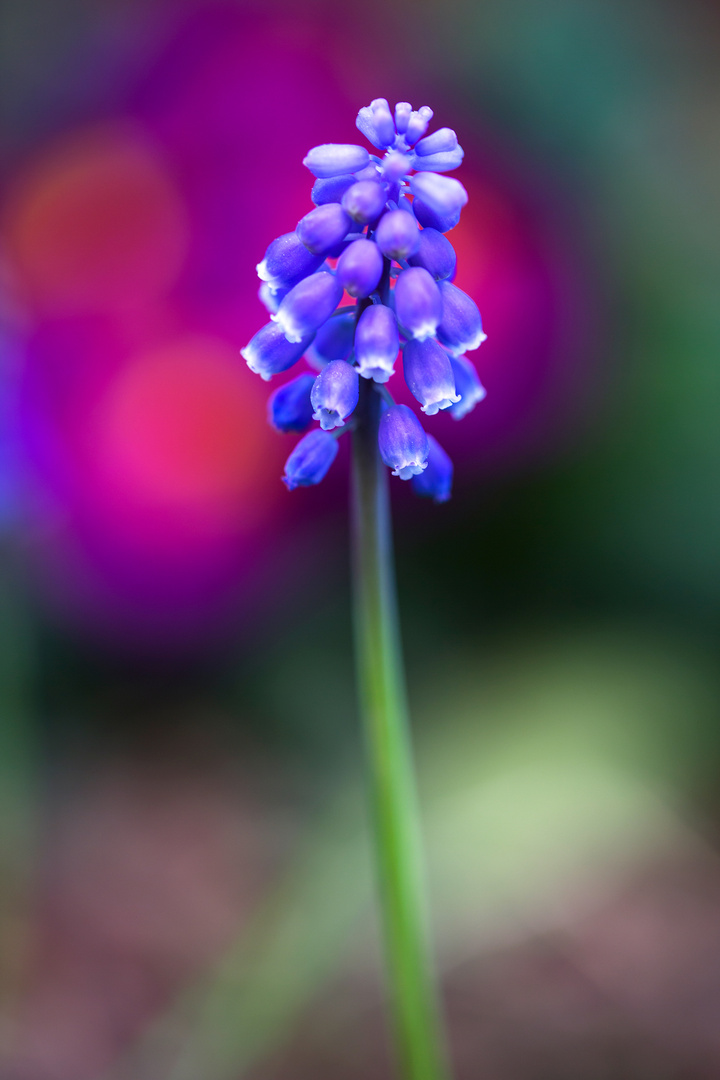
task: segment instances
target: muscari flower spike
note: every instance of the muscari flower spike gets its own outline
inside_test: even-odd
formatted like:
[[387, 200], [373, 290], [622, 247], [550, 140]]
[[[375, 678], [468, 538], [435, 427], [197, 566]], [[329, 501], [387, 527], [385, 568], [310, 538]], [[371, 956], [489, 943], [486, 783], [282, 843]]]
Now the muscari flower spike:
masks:
[[[457, 224], [468, 197], [461, 182], [445, 174], [459, 167], [464, 156], [454, 131], [446, 127], [428, 133], [434, 111], [402, 101], [393, 108], [381, 97], [360, 110], [355, 124], [377, 153], [355, 144], [324, 144], [310, 149], [303, 162], [313, 175], [312, 207], [293, 231], [274, 239], [257, 268], [261, 299], [271, 317], [241, 352], [251, 370], [266, 379], [290, 369], [304, 356], [311, 367], [275, 390], [268, 403], [268, 421], [280, 432], [305, 432], [314, 419], [321, 425], [305, 433], [287, 460], [283, 480], [289, 489], [320, 483], [337, 455], [339, 436], [352, 428], [360, 377], [375, 386], [384, 399], [378, 437], [380, 457], [396, 476], [411, 481], [415, 493], [439, 503], [449, 499], [454, 469], [450, 458], [408, 405], [395, 403], [388, 387], [401, 351], [405, 383], [427, 417], [446, 409], [458, 421], [487, 395], [473, 364], [465, 355], [486, 340], [479, 311], [473, 299], [452, 283], [456, 268], [456, 253], [447, 235]], [[354, 302], [341, 307], [343, 295]]]

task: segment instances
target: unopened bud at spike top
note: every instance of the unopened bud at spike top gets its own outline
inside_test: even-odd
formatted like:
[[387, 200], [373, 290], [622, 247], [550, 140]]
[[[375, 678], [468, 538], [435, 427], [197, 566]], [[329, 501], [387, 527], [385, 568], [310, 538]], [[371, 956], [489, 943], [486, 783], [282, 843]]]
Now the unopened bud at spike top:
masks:
[[316, 180], [311, 193], [312, 202], [317, 206], [340, 202], [345, 191], [356, 182], [356, 177], [351, 174], [341, 174], [340, 176]]
[[279, 325], [289, 342], [298, 342], [309, 333], [314, 333], [332, 314], [342, 298], [342, 288], [335, 275], [325, 271], [320, 271], [303, 280], [293, 287], [283, 300], [276, 314], [270, 317]]
[[421, 267], [413, 267], [399, 274], [394, 292], [396, 314], [401, 327], [411, 337], [421, 340], [434, 337], [442, 315], [442, 300], [437, 284], [427, 270]]
[[311, 171], [316, 178], [328, 178], [355, 172], [365, 167], [369, 161], [369, 155], [367, 150], [360, 146], [352, 144], [325, 144], [315, 147], [310, 150], [303, 161], [304, 165]]
[[361, 224], [367, 224], [373, 222], [382, 214], [387, 198], [387, 193], [384, 185], [376, 180], [362, 180], [357, 182], [344, 193], [341, 202], [343, 208], [353, 220]]
[[324, 478], [337, 455], [338, 449], [337, 440], [327, 431], [315, 429], [304, 436], [296, 446], [286, 462], [283, 480], [288, 490], [293, 490], [299, 486], [310, 486], [321, 482]]
[[451, 215], [459, 212], [468, 200], [467, 192], [461, 183], [454, 178], [437, 175], [433, 173], [423, 173], [414, 175], [410, 179], [410, 190], [415, 197], [420, 199], [439, 215]]
[[415, 198], [412, 204], [412, 210], [418, 222], [425, 228], [432, 228], [444, 234], [451, 230], [459, 223], [460, 217], [460, 208], [456, 212], [445, 214], [439, 214], [425, 203], [419, 198]]
[[456, 390], [454, 378], [449, 356], [433, 339], [423, 341], [409, 340], [403, 350], [403, 367], [406, 384], [422, 407], [422, 411], [431, 416], [459, 401], [460, 397]]
[[359, 391], [358, 371], [344, 360], [333, 360], [317, 375], [311, 393], [311, 400], [314, 410], [313, 419], [319, 421], [323, 430], [330, 430], [344, 425], [344, 421], [354, 410], [358, 403]]
[[428, 447], [428, 437], [412, 410], [403, 404], [390, 406], [381, 416], [379, 425], [378, 444], [382, 460], [400, 479], [407, 480], [423, 471], [427, 467]]
[[355, 336], [355, 356], [358, 366], [359, 374], [366, 379], [371, 379], [378, 383], [385, 383], [394, 373], [394, 363], [399, 351], [399, 339], [396, 316], [391, 309], [381, 304], [373, 304], [364, 311], [358, 321]]

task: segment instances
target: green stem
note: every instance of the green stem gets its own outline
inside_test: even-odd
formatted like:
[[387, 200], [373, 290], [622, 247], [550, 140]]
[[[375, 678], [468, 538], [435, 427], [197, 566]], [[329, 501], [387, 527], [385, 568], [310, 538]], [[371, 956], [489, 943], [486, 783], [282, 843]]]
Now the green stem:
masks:
[[402, 1066], [406, 1080], [448, 1080], [439, 1006], [434, 983], [427, 939], [418, 807], [405, 695], [396, 608], [387, 470], [379, 458], [377, 435], [381, 401], [372, 384], [363, 380], [353, 440], [354, 509], [353, 522], [356, 638], [360, 700], [366, 731], [379, 883], [386, 956], [397, 1041]]

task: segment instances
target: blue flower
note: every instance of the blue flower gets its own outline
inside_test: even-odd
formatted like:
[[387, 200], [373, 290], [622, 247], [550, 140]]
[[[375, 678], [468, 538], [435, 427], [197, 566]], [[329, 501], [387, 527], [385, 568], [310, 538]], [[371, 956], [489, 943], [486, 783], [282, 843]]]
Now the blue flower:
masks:
[[309, 346], [314, 336], [312, 331], [295, 342], [290, 342], [276, 323], [270, 322], [258, 331], [241, 353], [251, 371], [268, 381], [274, 375], [285, 371], [298, 361]]
[[381, 304], [373, 304], [360, 315], [355, 334], [355, 357], [360, 375], [381, 384], [385, 384], [394, 373], [394, 362], [399, 352], [399, 337], [396, 317], [391, 309]]
[[414, 413], [408, 406], [401, 404], [390, 406], [380, 417], [378, 442], [381, 458], [385, 464], [393, 470], [393, 474], [405, 480], [420, 473], [427, 467], [428, 449], [428, 437]]
[[328, 432], [320, 429], [315, 429], [303, 437], [287, 459], [283, 481], [290, 491], [299, 486], [310, 486], [318, 483], [324, 479], [338, 452], [337, 440]]
[[412, 267], [399, 275], [395, 288], [395, 308], [398, 320], [402, 328], [408, 335], [421, 341], [434, 337], [443, 312], [441, 295], [437, 284], [428, 271], [421, 267]]
[[430, 416], [459, 402], [461, 397], [456, 393], [456, 389], [452, 366], [448, 354], [432, 338], [423, 341], [409, 340], [403, 350], [403, 360], [405, 381], [415, 398], [420, 402], [423, 412]]
[[[378, 153], [354, 144], [324, 144], [310, 149], [303, 162], [315, 178], [311, 196], [314, 207], [299, 221], [296, 230], [274, 239], [257, 268], [261, 283], [259, 297], [272, 318], [241, 352], [251, 369], [266, 379], [289, 368], [304, 355], [319, 374], [304, 373], [275, 391], [268, 404], [268, 420], [280, 431], [303, 431], [313, 419], [322, 425], [304, 436], [288, 459], [283, 480], [290, 489], [320, 482], [337, 454], [337, 434], [364, 422], [365, 411], [346, 425], [358, 402], [361, 376], [365, 393], [378, 392], [385, 398], [377, 437], [381, 458], [401, 480], [412, 478], [417, 493], [440, 502], [450, 497], [452, 462], [408, 406], [395, 404], [388, 386], [401, 348], [405, 381], [427, 417], [447, 409], [456, 420], [468, 414], [486, 394], [474, 367], [463, 354], [486, 339], [476, 302], [451, 283], [456, 267], [455, 251], [446, 234], [457, 225], [468, 197], [461, 182], [445, 174], [459, 166], [464, 156], [455, 131], [447, 126], [430, 132], [433, 109], [399, 101], [393, 109], [383, 97], [358, 110], [356, 125]], [[339, 307], [344, 293], [352, 299], [350, 306]]]
[[413, 489], [417, 495], [431, 499], [437, 503], [447, 502], [451, 495], [453, 475], [454, 470], [452, 461], [449, 456], [432, 435], [428, 433], [428, 445], [429, 449], [426, 469], [420, 473], [410, 477]]
[[311, 401], [311, 391], [316, 377], [310, 373], [303, 373], [277, 389], [268, 399], [268, 420], [271, 425], [281, 432], [303, 432], [309, 427], [313, 417], [313, 407]]
[[357, 405], [359, 396], [359, 381], [357, 369], [344, 360], [333, 360], [316, 376], [311, 392], [311, 401], [314, 411], [312, 419], [319, 421], [323, 430], [329, 431], [337, 427], [343, 427], [346, 419], [354, 410]]
[[282, 301], [276, 314], [270, 317], [279, 326], [289, 342], [300, 342], [304, 337], [318, 329], [332, 314], [338, 305], [342, 295], [342, 288], [336, 276], [325, 271], [319, 271], [302, 280], [289, 291]]
[[473, 410], [475, 406], [485, 398], [487, 393], [478, 376], [475, 368], [471, 361], [465, 356], [451, 356], [450, 360], [453, 372], [457, 392], [460, 396], [460, 401], [451, 407], [450, 414], [455, 420], [459, 420]]

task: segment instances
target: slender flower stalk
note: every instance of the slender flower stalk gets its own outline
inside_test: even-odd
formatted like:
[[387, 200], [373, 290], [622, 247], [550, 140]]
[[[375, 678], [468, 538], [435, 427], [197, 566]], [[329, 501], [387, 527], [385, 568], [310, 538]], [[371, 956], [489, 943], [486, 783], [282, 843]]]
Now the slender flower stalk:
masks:
[[353, 434], [353, 568], [356, 644], [360, 701], [365, 727], [378, 876], [389, 981], [398, 1050], [403, 1071], [408, 1080], [444, 1080], [448, 1075], [440, 1015], [428, 945], [419, 819], [397, 617], [387, 470], [378, 456], [378, 427], [382, 401], [369, 382], [362, 383], [357, 427]]
[[[458, 180], [441, 174], [458, 167], [464, 155], [453, 130], [445, 127], [426, 136], [433, 113], [426, 105], [416, 112], [408, 102], [397, 103], [393, 114], [386, 99], [377, 99], [359, 111], [356, 126], [383, 157], [351, 144], [325, 144], [311, 149], [303, 162], [316, 178], [311, 197], [315, 205], [291, 232], [272, 242], [257, 269], [262, 283], [259, 294], [271, 317], [242, 352], [250, 368], [266, 380], [289, 369], [305, 354], [314, 371], [297, 376], [270, 397], [269, 420], [277, 430], [303, 432], [313, 419], [321, 425], [305, 433], [288, 458], [283, 479], [289, 490], [321, 483], [337, 456], [339, 436], [353, 431], [353, 572], [358, 685], [365, 730], [387, 971], [399, 1056], [405, 1080], [449, 1080], [441, 1016], [428, 943], [419, 819], [399, 637], [393, 563], [387, 467], [402, 480], [411, 480], [416, 494], [442, 504], [451, 497], [453, 461], [407, 405], [396, 403], [388, 387], [399, 351], [403, 353], [405, 382], [427, 418], [447, 409], [458, 420], [486, 396], [474, 366], [463, 354], [486, 340], [475, 301], [453, 285], [455, 253], [445, 234], [457, 224], [468, 194]], [[339, 307], [344, 292], [357, 302]]]

